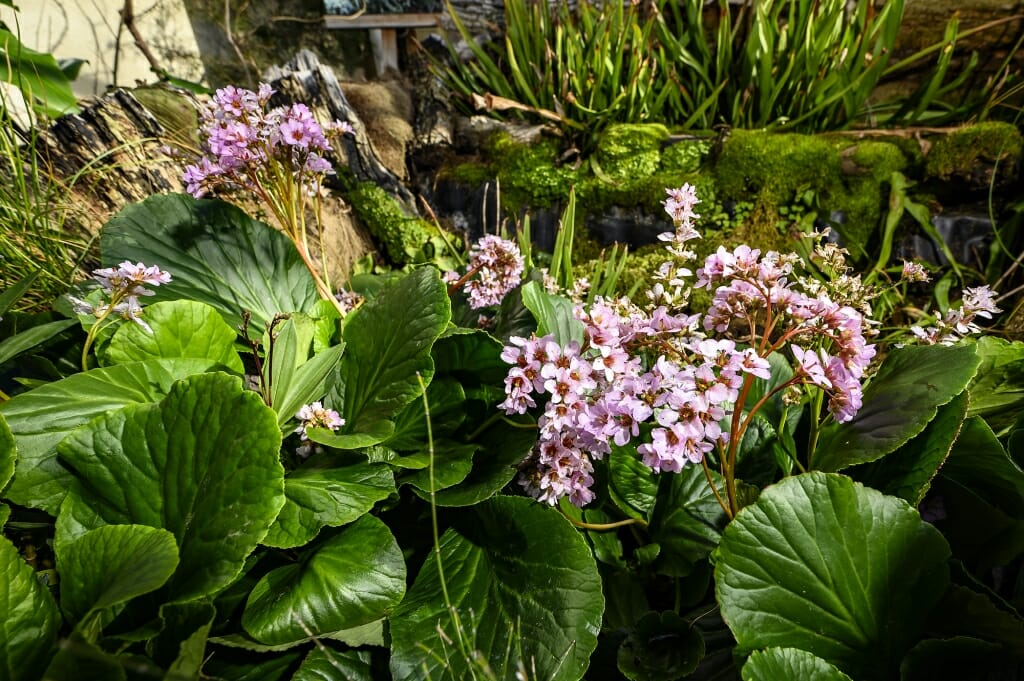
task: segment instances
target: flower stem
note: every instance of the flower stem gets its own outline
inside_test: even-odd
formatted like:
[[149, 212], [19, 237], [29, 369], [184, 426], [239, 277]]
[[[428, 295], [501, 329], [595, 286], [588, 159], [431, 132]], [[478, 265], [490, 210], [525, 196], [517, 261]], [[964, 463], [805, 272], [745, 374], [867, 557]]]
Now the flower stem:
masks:
[[563, 513], [564, 517], [575, 527], [592, 531], [607, 531], [621, 527], [632, 525], [638, 525], [642, 527], [647, 527], [647, 523], [639, 519], [631, 518], [610, 523], [590, 523], [576, 520]]

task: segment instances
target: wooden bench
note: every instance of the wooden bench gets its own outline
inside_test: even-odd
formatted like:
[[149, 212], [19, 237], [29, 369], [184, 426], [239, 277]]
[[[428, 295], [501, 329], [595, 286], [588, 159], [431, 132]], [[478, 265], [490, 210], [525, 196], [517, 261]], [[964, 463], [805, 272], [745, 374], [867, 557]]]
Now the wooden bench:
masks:
[[431, 28], [440, 25], [441, 14], [435, 13], [396, 13], [394, 14], [364, 14], [352, 16], [334, 15], [324, 15], [324, 24], [327, 29], [341, 30], [352, 29], [368, 30], [373, 47], [376, 70], [379, 76], [389, 68], [399, 69], [397, 33], [399, 29]]

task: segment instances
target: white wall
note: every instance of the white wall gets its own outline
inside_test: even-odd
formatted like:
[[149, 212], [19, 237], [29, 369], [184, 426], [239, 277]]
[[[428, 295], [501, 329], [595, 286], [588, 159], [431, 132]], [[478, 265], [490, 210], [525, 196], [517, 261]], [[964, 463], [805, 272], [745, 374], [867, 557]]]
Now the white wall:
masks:
[[[134, 86], [137, 81], [152, 82], [156, 79], [141, 51], [137, 49], [130, 33], [121, 26], [120, 13], [124, 0], [14, 0], [20, 11], [14, 12], [6, 7], [0, 7], [0, 18], [13, 30], [20, 30], [21, 40], [27, 46], [38, 51], [51, 52], [59, 59], [76, 57], [88, 60], [73, 87], [78, 96], [99, 95], [110, 85]], [[136, 23], [143, 37], [162, 66], [175, 76], [197, 81], [202, 77], [203, 71], [193, 31], [181, 0], [134, 0]]]

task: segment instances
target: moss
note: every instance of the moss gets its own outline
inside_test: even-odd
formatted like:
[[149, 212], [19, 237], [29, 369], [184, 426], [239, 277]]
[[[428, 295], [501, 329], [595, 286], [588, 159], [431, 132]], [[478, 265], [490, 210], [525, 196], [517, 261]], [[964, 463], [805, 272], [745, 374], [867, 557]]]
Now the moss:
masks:
[[597, 144], [596, 156], [601, 172], [614, 182], [634, 183], [652, 175], [659, 169], [661, 161], [661, 146], [669, 138], [669, 131], [665, 126], [658, 124], [620, 124], [610, 126], [601, 136]]
[[698, 171], [711, 150], [711, 142], [707, 140], [699, 140], [690, 139], [679, 141], [671, 144], [661, 151], [661, 171], [668, 172], [692, 173]]
[[494, 179], [495, 173], [489, 164], [479, 161], [471, 161], [456, 164], [450, 167], [444, 168], [440, 173], [463, 184], [475, 187], [483, 184]]
[[840, 178], [840, 157], [833, 144], [821, 137], [795, 134], [777, 134], [760, 131], [733, 130], [725, 141], [714, 170], [718, 187], [723, 196], [734, 199], [758, 197], [776, 205], [787, 202], [795, 195], [809, 189], [827, 197]]
[[360, 183], [347, 193], [347, 199], [357, 216], [370, 232], [376, 241], [380, 243], [388, 260], [398, 266], [439, 260], [445, 252], [446, 245], [436, 226], [422, 219], [408, 216], [397, 202], [380, 187], [372, 183]]
[[908, 165], [908, 159], [902, 150], [896, 145], [889, 142], [870, 140], [859, 143], [848, 149], [850, 158], [857, 168], [869, 173], [876, 182], [888, 182], [893, 172], [904, 172]]
[[970, 175], [975, 166], [980, 163], [988, 164], [998, 161], [1010, 168], [1014, 167], [1019, 163], [1022, 151], [1022, 141], [1021, 132], [1013, 124], [994, 121], [981, 123], [960, 129], [937, 140], [928, 155], [925, 168], [927, 176], [948, 179], [955, 175]]
[[549, 207], [565, 199], [570, 189], [578, 180], [578, 173], [572, 168], [557, 164], [559, 149], [555, 140], [545, 140], [529, 145], [518, 143], [505, 133], [497, 133], [487, 143], [486, 150], [491, 166], [500, 182], [504, 204], [515, 206]]

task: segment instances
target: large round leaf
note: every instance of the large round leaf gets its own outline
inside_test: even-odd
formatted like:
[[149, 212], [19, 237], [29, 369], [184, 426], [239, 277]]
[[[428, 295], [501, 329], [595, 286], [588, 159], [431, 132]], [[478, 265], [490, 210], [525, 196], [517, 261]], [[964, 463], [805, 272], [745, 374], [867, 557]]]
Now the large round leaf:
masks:
[[785, 679], [804, 681], [850, 681], [851, 678], [824, 660], [806, 651], [794, 648], [769, 648], [763, 651], [754, 651], [742, 669], [742, 681], [780, 681]]
[[274, 412], [265, 406], [255, 393], [243, 390], [240, 378], [214, 373], [195, 376], [177, 383], [159, 404], [135, 405], [102, 416], [69, 435], [59, 446], [60, 455], [73, 469], [83, 488], [74, 505], [84, 504], [107, 524], [140, 524], [172, 531], [180, 548], [180, 565], [168, 586], [173, 600], [186, 600], [210, 594], [229, 583], [241, 570], [245, 558], [265, 535], [283, 503], [283, 469], [279, 461], [281, 435]]
[[104, 359], [107, 364], [120, 364], [151, 359], [180, 358], [192, 358], [207, 359], [220, 364], [237, 373], [243, 373], [242, 361], [233, 346], [238, 333], [223, 320], [213, 307], [202, 303], [186, 300], [157, 302], [145, 308], [145, 320], [152, 330], [148, 331], [136, 324], [123, 324], [114, 334], [105, 350]]
[[768, 646], [797, 647], [813, 653], [855, 677], [880, 678], [893, 674], [903, 654], [921, 634], [929, 611], [941, 596], [949, 581], [947, 561], [951, 551], [942, 535], [903, 500], [887, 496], [836, 474], [813, 473], [792, 477], [766, 489], [755, 503], [743, 509], [727, 527], [713, 556], [717, 597], [722, 615], [734, 633], [740, 654]]
[[[537, 434], [535, 430], [514, 427], [499, 421], [484, 432], [476, 441], [481, 447], [472, 458], [472, 467], [468, 475], [458, 485], [437, 491], [433, 501], [439, 506], [468, 506], [473, 505], [496, 494], [515, 477], [518, 464], [524, 460], [536, 442]], [[429, 499], [429, 493], [418, 492], [421, 497]]]
[[0, 493], [11, 479], [14, 473], [16, 458], [16, 447], [14, 438], [5, 418], [0, 413]]
[[265, 545], [281, 548], [290, 548], [303, 545], [312, 540], [324, 526], [340, 526], [352, 522], [370, 510], [376, 502], [385, 499], [395, 492], [394, 476], [388, 466], [361, 463], [340, 467], [321, 467], [315, 462], [288, 474], [285, 480], [286, 501], [269, 533], [263, 541]]
[[373, 681], [374, 677], [372, 672], [371, 653], [366, 650], [349, 650], [342, 652], [324, 646], [313, 649], [303, 661], [301, 666], [292, 677], [292, 681], [331, 681], [343, 679], [347, 681]]
[[138, 525], [111, 525], [95, 529], [62, 547], [58, 555], [58, 567], [61, 577], [60, 586], [61, 606], [70, 622], [76, 624], [92, 611], [98, 611], [126, 602], [135, 597], [158, 589], [172, 576], [178, 564], [178, 548], [173, 535], [166, 530]]
[[0, 681], [36, 680], [51, 652], [61, 620], [57, 607], [47, 590], [37, 578], [34, 570], [22, 559], [14, 545], [4, 537], [0, 536]]
[[[663, 474], [659, 496], [653, 510], [649, 529], [652, 540], [661, 547], [653, 566], [659, 573], [675, 576], [687, 576], [704, 560], [718, 544], [723, 529], [727, 521], [725, 514], [709, 485], [702, 467], [694, 465], [683, 468], [678, 474]], [[724, 494], [725, 487], [724, 480], [716, 473], [711, 474], [720, 494]]]
[[472, 513], [466, 513], [441, 537], [439, 547], [444, 581], [457, 621], [447, 609], [435, 555], [428, 557], [405, 600], [390, 618], [392, 642], [391, 670], [395, 681], [467, 679], [472, 655], [479, 653], [498, 678], [513, 678], [519, 662], [530, 671], [531, 677], [553, 681], [575, 681], [581, 678], [595, 649], [604, 605], [600, 576], [586, 540], [556, 511], [524, 497], [495, 497], [478, 504]]
[[252, 219], [236, 206], [217, 200], [196, 200], [184, 194], [154, 195], [140, 203], [129, 205], [103, 226], [100, 243], [103, 265], [114, 265], [125, 260], [159, 266], [173, 276], [172, 281], [155, 289], [152, 301], [186, 299], [213, 305], [233, 327], [241, 324], [243, 310], [252, 313], [251, 331], [257, 337], [277, 312], [312, 312], [319, 299], [314, 282], [291, 241], [267, 225]]
[[71, 475], [56, 461], [56, 445], [70, 432], [100, 414], [132, 404], [154, 402], [164, 397], [174, 382], [185, 377], [211, 370], [216, 364], [208, 360], [192, 359], [171, 359], [146, 361], [91, 370], [30, 390], [0, 404], [0, 414], [4, 415], [16, 440], [19, 454], [13, 480], [3, 496], [21, 505], [43, 509], [52, 515], [57, 515], [59, 507], [71, 481]]
[[263, 644], [277, 645], [306, 641], [310, 636], [319, 636], [369, 623], [388, 613], [404, 597], [406, 582], [406, 570], [402, 552], [387, 526], [377, 518], [367, 514], [338, 534], [309, 550], [299, 563], [272, 570], [259, 581], [250, 594], [242, 618], [242, 623], [247, 632]]
[[834, 424], [822, 429], [812, 463], [816, 470], [837, 471], [852, 465], [874, 461], [895, 450], [921, 432], [935, 416], [938, 408], [962, 393], [976, 372], [980, 361], [974, 347], [969, 345], [955, 346], [930, 345], [899, 348], [892, 351], [866, 389], [863, 398], [863, 406], [854, 419], [846, 423]]
[[338, 380], [329, 400], [331, 404], [343, 404], [343, 414], [347, 421], [346, 431], [362, 431], [367, 425], [382, 419], [389, 419], [421, 393], [421, 380], [428, 383], [435, 372], [430, 348], [447, 326], [451, 317], [451, 307], [446, 288], [437, 270], [431, 267], [425, 267], [414, 271], [388, 286], [347, 318], [344, 330], [346, 350], [342, 358]]

